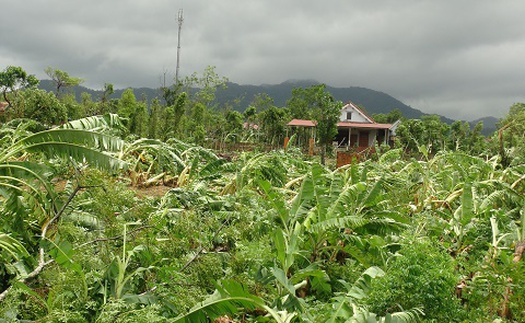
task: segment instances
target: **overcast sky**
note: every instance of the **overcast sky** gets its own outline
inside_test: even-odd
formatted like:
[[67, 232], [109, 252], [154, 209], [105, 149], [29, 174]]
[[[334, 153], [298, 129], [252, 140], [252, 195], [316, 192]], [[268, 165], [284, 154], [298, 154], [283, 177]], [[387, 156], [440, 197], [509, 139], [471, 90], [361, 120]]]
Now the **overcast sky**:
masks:
[[117, 88], [134, 87], [159, 87], [164, 74], [173, 79], [176, 67], [177, 39], [177, 11], [182, 8], [184, 15], [181, 38], [180, 76], [201, 72], [208, 66], [215, 66], [218, 73], [239, 84], [277, 84], [289, 79], [312, 79], [337, 87], [360, 86], [384, 92], [426, 113], [436, 113], [456, 119], [471, 120], [488, 115], [503, 117], [513, 103], [525, 101], [525, 0], [498, 1], [490, 0], [368, 0], [206, 0], [2, 0], [0, 24], [0, 70], [10, 65], [20, 66], [41, 79], [48, 78], [43, 71], [48, 66], [67, 71], [70, 75], [83, 78], [87, 87], [101, 89], [104, 83], [113, 83]]

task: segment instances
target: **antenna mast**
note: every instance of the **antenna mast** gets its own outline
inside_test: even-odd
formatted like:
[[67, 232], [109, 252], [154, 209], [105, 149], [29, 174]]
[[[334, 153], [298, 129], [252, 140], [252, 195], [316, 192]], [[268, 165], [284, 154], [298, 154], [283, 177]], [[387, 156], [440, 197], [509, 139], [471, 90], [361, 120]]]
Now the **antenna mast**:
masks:
[[178, 86], [178, 82], [180, 63], [180, 51], [181, 45], [180, 47], [181, 32], [183, 20], [184, 20], [183, 15], [183, 9], [179, 9], [178, 14], [178, 35], [177, 54], [176, 70], [175, 81]]

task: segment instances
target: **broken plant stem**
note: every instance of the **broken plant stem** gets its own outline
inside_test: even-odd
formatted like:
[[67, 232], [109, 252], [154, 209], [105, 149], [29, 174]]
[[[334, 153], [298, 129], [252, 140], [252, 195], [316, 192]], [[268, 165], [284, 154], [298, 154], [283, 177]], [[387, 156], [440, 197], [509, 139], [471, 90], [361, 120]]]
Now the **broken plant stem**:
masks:
[[[200, 255], [204, 250], [204, 246], [201, 245], [200, 249], [197, 252], [181, 269], [180, 272], [182, 272], [188, 268]], [[218, 235], [223, 228], [229, 221], [224, 221], [219, 228], [215, 233], [211, 240], [213, 241]]]
[[[39, 249], [38, 265], [28, 274], [25, 276], [18, 277], [14, 282], [23, 283], [39, 275], [46, 266], [52, 263], [55, 259], [45, 260], [45, 251], [42, 245]], [[69, 196], [67, 200], [60, 209], [44, 226], [41, 233], [41, 239], [42, 241], [46, 240], [47, 231], [51, 225], [58, 220], [75, 197], [81, 189], [87, 188], [87, 186], [77, 186]], [[0, 302], [2, 302], [12, 288], [12, 284], [0, 294]]]

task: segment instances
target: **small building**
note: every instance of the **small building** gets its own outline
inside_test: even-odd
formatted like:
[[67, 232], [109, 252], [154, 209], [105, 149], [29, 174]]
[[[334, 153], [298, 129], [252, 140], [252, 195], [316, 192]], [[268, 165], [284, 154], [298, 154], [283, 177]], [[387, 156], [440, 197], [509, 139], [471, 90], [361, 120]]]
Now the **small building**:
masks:
[[[387, 124], [377, 123], [352, 102], [348, 102], [341, 108], [340, 120], [337, 125], [338, 132], [334, 140], [334, 145], [340, 150], [351, 150], [357, 152], [361, 152], [378, 144], [391, 144], [392, 140], [399, 122], [392, 124]], [[313, 129], [316, 125], [314, 121], [308, 120], [294, 119], [287, 124], [288, 126], [309, 128]]]
[[259, 128], [258, 124], [251, 122], [244, 122], [243, 125], [243, 129], [258, 130]]
[[359, 152], [371, 147], [373, 147], [377, 144], [390, 144], [396, 126], [398, 125], [377, 123], [352, 102], [348, 102], [341, 109], [340, 121], [337, 125], [338, 129], [338, 133], [334, 141], [338, 148], [356, 149]]

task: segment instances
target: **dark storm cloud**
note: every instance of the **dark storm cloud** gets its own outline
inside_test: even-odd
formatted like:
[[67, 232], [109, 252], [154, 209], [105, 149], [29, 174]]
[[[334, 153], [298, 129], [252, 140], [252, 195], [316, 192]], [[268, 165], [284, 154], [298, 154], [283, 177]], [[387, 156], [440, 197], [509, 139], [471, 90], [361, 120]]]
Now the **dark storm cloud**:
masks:
[[357, 1], [335, 0], [328, 1], [294, 0], [287, 1], [265, 0], [248, 1], [234, 0], [211, 1], [185, 0], [122, 1], [10, 0], [4, 2], [0, 24], [0, 66], [18, 65], [41, 78], [45, 77], [43, 71], [48, 65], [65, 70], [72, 75], [84, 78], [88, 86], [100, 89], [105, 82], [114, 83], [117, 87], [136, 86], [158, 86], [164, 72], [173, 77], [176, 59], [178, 9], [183, 7], [185, 20], [182, 31], [181, 76], [202, 71], [208, 65], [216, 66], [217, 72], [234, 82], [245, 84], [278, 83], [288, 79], [314, 79], [335, 86], [361, 86], [385, 92], [425, 112], [442, 114], [453, 118], [474, 119], [486, 115], [503, 116], [511, 104], [524, 101], [525, 68], [523, 62], [525, 55], [525, 19], [525, 3], [518, 1], [497, 2], [488, 0], [470, 1]]

